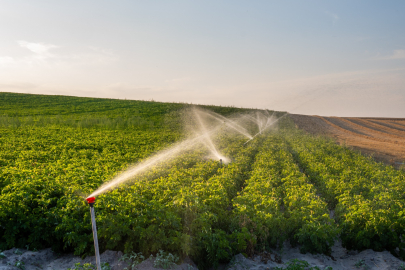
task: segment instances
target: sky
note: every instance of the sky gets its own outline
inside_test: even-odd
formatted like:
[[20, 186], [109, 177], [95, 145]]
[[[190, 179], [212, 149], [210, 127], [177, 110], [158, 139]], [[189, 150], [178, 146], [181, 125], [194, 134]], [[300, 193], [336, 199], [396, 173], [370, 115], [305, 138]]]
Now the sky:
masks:
[[112, 1], [94, 0], [44, 1], [0, 0], [0, 91], [26, 93], [191, 103], [278, 110], [301, 114], [331, 116], [386, 117], [405, 117], [405, 1], [344, 0], [334, 1], [253, 1], [225, 0], [185, 1], [177, 0], [131, 1], [118, 0]]

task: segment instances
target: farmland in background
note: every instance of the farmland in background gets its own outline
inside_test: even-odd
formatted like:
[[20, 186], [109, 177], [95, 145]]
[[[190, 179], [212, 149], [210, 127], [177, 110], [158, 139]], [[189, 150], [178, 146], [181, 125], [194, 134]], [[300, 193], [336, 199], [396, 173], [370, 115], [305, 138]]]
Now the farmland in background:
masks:
[[361, 151], [364, 154], [373, 156], [376, 160], [385, 162], [398, 168], [405, 167], [405, 118], [370, 118], [348, 117], [324, 117], [320, 116], [290, 115], [297, 127], [315, 135], [326, 135], [334, 138], [337, 142]]
[[[233, 162], [224, 164], [206, 158], [206, 149], [202, 147], [184, 153], [166, 166], [162, 166], [142, 175], [135, 181], [99, 196], [96, 205], [97, 221], [101, 249], [142, 252], [147, 256], [161, 249], [182, 255], [188, 255], [203, 268], [230, 260], [233, 255], [241, 252], [248, 255], [271, 248], [277, 248], [285, 240], [301, 247], [302, 252], [328, 253], [335, 240], [340, 238], [344, 246], [350, 249], [390, 250], [395, 255], [404, 257], [405, 216], [402, 209], [405, 203], [405, 172], [383, 164], [325, 138], [312, 136], [298, 129], [291, 118], [283, 117], [275, 127], [267, 130], [246, 144], [246, 137], [234, 134], [225, 134], [216, 139], [217, 147]], [[184, 138], [182, 114], [190, 105], [182, 104], [87, 98], [0, 93], [0, 250], [15, 247], [43, 248], [50, 247], [59, 252], [74, 252], [80, 255], [93, 253], [92, 234], [88, 207], [80, 194], [89, 194], [131, 164], [138, 162]], [[241, 113], [256, 113], [255, 110], [228, 107], [202, 106], [225, 116]], [[274, 116], [279, 117], [284, 114], [275, 112]], [[252, 135], [259, 131], [251, 128]]]

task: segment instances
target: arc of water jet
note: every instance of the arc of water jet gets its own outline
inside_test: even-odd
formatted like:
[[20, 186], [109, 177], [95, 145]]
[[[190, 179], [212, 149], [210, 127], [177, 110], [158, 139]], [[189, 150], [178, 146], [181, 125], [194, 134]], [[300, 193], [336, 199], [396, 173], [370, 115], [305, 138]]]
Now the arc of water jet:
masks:
[[[205, 127], [205, 133], [196, 137], [182, 142], [172, 147], [160, 152], [148, 159], [136, 165], [120, 174], [107, 183], [106, 183], [99, 188], [87, 197], [94, 197], [106, 192], [115, 188], [120, 184], [132, 179], [138, 174], [148, 169], [152, 166], [160, 164], [168, 159], [173, 158], [182, 152], [189, 149], [198, 143], [205, 140], [220, 129], [223, 125], [218, 125], [213, 128], [208, 130]], [[214, 145], [215, 152], [219, 158], [224, 158], [218, 152]], [[241, 131], [236, 129], [238, 132], [243, 134]], [[215, 118], [215, 114], [210, 116]], [[227, 121], [231, 121], [224, 117]], [[240, 127], [238, 124], [234, 123], [236, 125]], [[250, 134], [248, 135], [253, 138]], [[226, 125], [229, 126], [229, 123]], [[244, 129], [243, 127], [240, 128]]]
[[218, 158], [220, 158], [221, 155], [218, 152], [214, 144], [213, 143], [209, 134], [207, 134], [205, 125], [204, 124], [200, 116], [196, 110], [194, 112], [199, 124], [200, 124], [200, 127], [203, 131], [205, 135], [205, 140], [207, 148]]
[[262, 132], [263, 122], [259, 115], [259, 112], [256, 111], [256, 117], [259, 129], [259, 133], [260, 133]]
[[219, 125], [214, 128], [206, 132], [206, 134], [203, 134], [191, 139], [182, 142], [168, 149], [164, 150], [160, 153], [158, 153], [154, 156], [136, 165], [120, 174], [114, 178], [109, 182], [103, 185], [87, 197], [88, 198], [97, 196], [103, 193], [113, 189], [119, 185], [131, 179], [138, 174], [146, 170], [152, 166], [156, 165], [168, 159], [174, 157], [180, 153], [189, 149], [196, 144], [205, 139], [205, 136], [210, 135], [218, 131], [222, 127]]
[[274, 116], [274, 111], [271, 115], [272, 116], [267, 117], [267, 121], [266, 122], [264, 130], [265, 129], [266, 129], [269, 124], [270, 120], [271, 121], [273, 114]]
[[[274, 124], [287, 115], [289, 114], [287, 113], [277, 119], [273, 122], [267, 126], [265, 128], [263, 131]], [[255, 134], [252, 138], [253, 139], [250, 139], [244, 143], [244, 145], [251, 141], [252, 140], [258, 135], [261, 133], [259, 133]]]
[[[246, 114], [247, 115], [242, 115], [242, 117], [246, 118], [252, 122], [256, 124], [259, 130], [259, 133], [263, 131], [263, 127], [264, 120], [263, 122], [261, 118], [260, 121], [258, 115], [260, 112], [256, 112], [256, 118], [250, 115]], [[264, 126], [268, 126], [267, 125], [271, 118], [274, 113], [274, 111], [271, 116], [267, 110], [265, 111], [268, 116], [266, 117], [262, 115], [264, 117], [267, 119], [266, 122], [266, 124]]]
[[[260, 128], [259, 126], [260, 133], [264, 131], [262, 130], [265, 129], [270, 120], [272, 116], [273, 115], [269, 116], [269, 113], [266, 109], [265, 111], [267, 115], [267, 116], [263, 113], [258, 111], [257, 110], [256, 115], [258, 123], [260, 123]], [[274, 112], [273, 113], [274, 115]]]
[[252, 137], [247, 130], [238, 124], [231, 120], [221, 115], [214, 112], [209, 112], [201, 111], [201, 112], [211, 116], [212, 117], [218, 121], [221, 121], [217, 118], [224, 120], [225, 124], [231, 128], [251, 139]]
[[242, 117], [247, 118], [249, 118], [247, 119], [255, 123], [256, 124], [258, 124], [256, 119], [253, 117], [249, 115], [242, 115]]

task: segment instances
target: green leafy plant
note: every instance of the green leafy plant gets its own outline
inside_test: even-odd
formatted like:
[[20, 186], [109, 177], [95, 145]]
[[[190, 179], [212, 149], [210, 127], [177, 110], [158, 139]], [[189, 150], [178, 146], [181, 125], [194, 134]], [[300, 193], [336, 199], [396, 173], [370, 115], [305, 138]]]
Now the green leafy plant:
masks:
[[5, 252], [0, 251], [0, 259], [6, 258], [7, 256], [3, 253]]
[[[278, 270], [320, 270], [322, 269], [317, 266], [313, 267], [309, 267], [309, 263], [307, 261], [303, 260], [296, 259], [292, 259], [286, 263], [287, 267], [285, 268], [276, 267], [273, 269]], [[333, 268], [329, 266], [322, 270], [333, 270]]]
[[275, 267], [275, 270], [287, 269], [288, 270], [305, 270], [309, 265], [310, 264], [306, 261], [297, 259], [292, 259], [286, 263], [287, 267], [288, 268], [283, 268]]
[[[133, 252], [126, 254], [124, 254], [119, 260], [119, 261], [123, 261], [129, 264], [129, 268], [131, 270], [136, 269], [136, 266], [146, 259], [145, 258], [142, 254], [142, 252], [137, 253]], [[129, 269], [128, 268], [124, 268], [127, 269]]]
[[[94, 265], [90, 263], [85, 263], [83, 264], [79, 262], [80, 263], [75, 263], [75, 267], [73, 268], [68, 268], [68, 270], [94, 270], [98, 268]], [[101, 270], [111, 270], [110, 264], [106, 262], [102, 262], [100, 266], [101, 266]]]
[[203, 245], [205, 248], [207, 253], [207, 257], [210, 263], [216, 268], [220, 261], [227, 260], [231, 258], [232, 252], [229, 239], [227, 235], [223, 230], [219, 230], [213, 231], [208, 230], [202, 233], [204, 234], [203, 238]]
[[68, 270], [92, 270], [96, 269], [96, 266], [92, 265], [94, 264], [89, 263], [85, 263], [83, 264], [79, 262], [80, 263], [75, 263], [75, 264], [74, 268], [68, 268]]
[[24, 253], [18, 249], [17, 248], [14, 252], [14, 254], [21, 255]]
[[18, 260], [17, 260], [14, 265], [16, 267], [22, 270], [25, 270], [25, 262]]
[[360, 260], [355, 263], [355, 267], [357, 268], [364, 267], [362, 268], [366, 270], [369, 269], [371, 268], [367, 265], [366, 264], [364, 259], [362, 259]]
[[179, 258], [179, 257], [170, 253], [164, 252], [163, 250], [159, 250], [159, 251], [156, 255], [156, 257], [154, 263], [154, 267], [159, 268], [167, 269], [171, 268], [178, 262]]
[[101, 270], [111, 270], [111, 268], [108, 262], [102, 262], [101, 265]]
[[[163, 250], [190, 255], [199, 264], [207, 268], [222, 262], [227, 262], [236, 254], [252, 255], [256, 252], [277, 247], [286, 240], [300, 247], [302, 252], [328, 253], [337, 235], [341, 237], [344, 248], [361, 250], [371, 248], [377, 251], [399, 249], [399, 256], [405, 257], [405, 244], [401, 242], [405, 231], [405, 184], [405, 172], [386, 166], [326, 139], [307, 135], [295, 128], [287, 116], [278, 121], [279, 130], [262, 133], [245, 145], [246, 138], [233, 134], [221, 134], [213, 138], [220, 152], [233, 161], [220, 167], [219, 161], [207, 161], [207, 149], [203, 145], [194, 151], [186, 151], [166, 165], [158, 166], [139, 176], [135, 182], [98, 196], [95, 207], [101, 249], [124, 249], [124, 254], [136, 249], [147, 255]], [[0, 191], [0, 250], [26, 246], [32, 250], [52, 247], [55, 253], [70, 252], [83, 256], [92, 253], [93, 241], [88, 207], [75, 190], [88, 194], [132, 164], [143, 161], [154, 153], [184, 138], [181, 119], [188, 104], [163, 103], [104, 99], [0, 93]], [[230, 107], [205, 106], [224, 116], [234, 113], [256, 113], [258, 111]], [[254, 135], [259, 127], [252, 122], [248, 129]], [[282, 113], [270, 112], [277, 118]], [[131, 267], [139, 258], [135, 257]]]

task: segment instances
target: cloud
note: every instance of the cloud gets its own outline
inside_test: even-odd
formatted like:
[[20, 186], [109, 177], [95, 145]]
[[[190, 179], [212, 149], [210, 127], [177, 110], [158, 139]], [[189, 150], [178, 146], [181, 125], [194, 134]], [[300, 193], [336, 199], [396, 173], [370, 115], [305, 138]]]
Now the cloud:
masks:
[[6, 67], [11, 65], [15, 63], [16, 62], [14, 58], [9, 56], [0, 56], [0, 67]]
[[337, 14], [326, 11], [325, 10], [325, 14], [332, 18], [333, 22], [333, 24], [336, 24], [337, 22], [340, 18]]
[[51, 44], [37, 43], [29, 42], [22, 40], [16, 42], [20, 45], [20, 46], [29, 50], [34, 53], [34, 57], [33, 55], [32, 58], [42, 60], [44, 60], [48, 58], [54, 57], [56, 56], [52, 54], [48, 51], [54, 48], [58, 48], [58, 46]]
[[13, 56], [0, 56], [0, 67], [12, 68], [10, 67], [19, 68], [29, 66], [33, 65], [31, 64], [44, 63], [46, 60], [58, 57], [48, 51], [54, 48], [58, 48], [58, 46], [50, 44], [38, 43], [29, 42], [22, 40], [17, 41], [20, 47], [27, 49], [33, 53], [28, 56], [23, 57]]
[[48, 51], [53, 48], [55, 48], [59, 47], [51, 44], [37, 43], [35, 43], [29, 42], [21, 40], [22, 41], [17, 41], [20, 46], [24, 48], [26, 48], [35, 53], [43, 55], [44, 54], [48, 54]]
[[380, 58], [383, 59], [387, 60], [396, 59], [405, 59], [405, 50], [401, 49], [397, 50], [394, 50], [392, 54], [386, 57]]
[[[107, 64], [118, 60], [118, 56], [113, 52], [102, 48], [91, 46], [67, 47], [61, 47], [53, 44], [29, 42], [24, 40], [17, 41], [19, 46], [30, 51], [32, 53], [24, 56], [22, 55], [14, 55], [0, 56], [0, 68], [20, 68], [33, 67], [37, 68], [42, 66], [57, 65], [58, 67], [67, 66], [69, 67], [74, 66], [82, 65], [86, 66], [90, 65]], [[52, 49], [58, 49], [55, 51]]]

